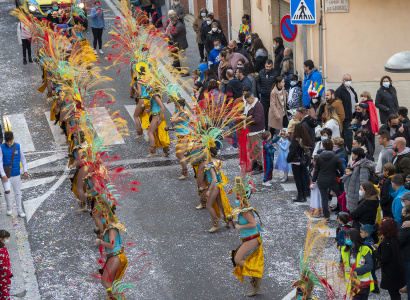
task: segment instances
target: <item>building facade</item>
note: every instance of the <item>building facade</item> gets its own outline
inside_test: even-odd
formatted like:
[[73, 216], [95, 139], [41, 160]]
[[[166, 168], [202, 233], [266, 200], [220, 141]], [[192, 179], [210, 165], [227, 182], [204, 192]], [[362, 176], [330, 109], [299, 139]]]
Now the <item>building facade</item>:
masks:
[[[348, 73], [352, 76], [352, 85], [359, 94], [364, 91], [369, 91], [374, 99], [380, 84], [380, 80], [383, 75], [389, 75], [392, 79], [397, 92], [400, 105], [410, 107], [410, 74], [387, 73], [384, 69], [384, 65], [391, 56], [402, 51], [410, 50], [410, 41], [407, 37], [408, 28], [410, 28], [410, 20], [407, 15], [410, 10], [410, 1], [402, 0], [395, 1], [377, 0], [368, 1], [346, 0], [316, 0], [316, 11], [317, 21], [316, 25], [306, 25], [306, 46], [304, 52], [303, 41], [303, 26], [298, 25], [298, 32], [295, 41], [291, 43], [285, 42], [285, 46], [294, 49], [295, 67], [300, 77], [303, 78], [303, 62], [305, 58], [312, 59], [323, 74], [325, 88], [337, 88], [341, 83], [343, 74]], [[242, 15], [247, 12], [251, 17], [252, 31], [258, 33], [271, 56], [273, 55], [273, 38], [280, 35], [280, 21], [283, 16], [290, 13], [290, 0], [232, 0], [231, 5], [231, 11], [232, 37], [236, 38]], [[320, 16], [322, 21], [319, 27]]]

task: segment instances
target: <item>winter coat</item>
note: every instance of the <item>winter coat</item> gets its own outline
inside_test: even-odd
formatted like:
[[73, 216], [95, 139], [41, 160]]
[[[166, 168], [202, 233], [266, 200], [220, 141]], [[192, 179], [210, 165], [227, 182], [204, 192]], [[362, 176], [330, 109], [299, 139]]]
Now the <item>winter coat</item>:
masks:
[[292, 141], [289, 147], [289, 152], [287, 158], [287, 163], [298, 162], [300, 162], [300, 159], [303, 153], [304, 149], [303, 143], [301, 143], [301, 140], [297, 139], [296, 139]]
[[397, 290], [401, 288], [406, 285], [406, 278], [404, 266], [400, 253], [399, 241], [397, 237], [393, 238], [384, 238], [376, 251], [373, 251], [374, 255], [381, 263], [381, 272], [382, 276], [380, 286], [380, 288], [388, 290]]
[[315, 129], [318, 124], [317, 121], [313, 118], [311, 116], [307, 115], [301, 120], [301, 124], [303, 124], [307, 130], [311, 139], [311, 144], [309, 145], [312, 151], [314, 151], [313, 150], [315, 146]]
[[268, 58], [268, 54], [262, 49], [258, 49], [258, 50], [255, 55], [254, 63], [254, 67], [257, 72], [260, 72], [265, 66], [265, 64]]
[[275, 50], [274, 68], [273, 68], [275, 76], [275, 78], [280, 75], [281, 71], [281, 63], [283, 60], [284, 56], [283, 54], [285, 49], [283, 45], [278, 47]]
[[254, 132], [258, 132], [264, 130], [265, 128], [264, 109], [261, 103], [256, 99], [255, 100], [255, 104], [246, 114], [247, 118], [248, 116], [247, 123], [247, 129], [248, 127], [250, 133]]
[[202, 24], [202, 27], [200, 29], [200, 33], [202, 42], [205, 46], [206, 42], [207, 34], [208, 34], [210, 30], [211, 32], [212, 27], [210, 23], [210, 25], [208, 25], [205, 20]]
[[[286, 90], [282, 89], [282, 91], [283, 99], [280, 99], [279, 92], [275, 84], [275, 86], [270, 95], [270, 105], [268, 117], [268, 125], [272, 128], [279, 129], [283, 128], [283, 122], [284, 112], [286, 112], [286, 106], [287, 94]], [[283, 101], [283, 106], [282, 104]]]
[[[312, 82], [314, 86], [314, 84], [317, 83], [317, 86], [320, 86], [322, 82], [322, 76], [321, 74], [315, 66], [308, 75], [305, 72], [305, 77], [303, 83], [303, 99], [302, 99], [304, 107], [309, 107], [311, 103], [311, 99], [308, 92], [309, 88]], [[319, 93], [320, 96], [322, 96], [324, 88], [323, 87]]]
[[[398, 137], [404, 137], [406, 141], [406, 146], [409, 147], [410, 147], [410, 128], [401, 122], [398, 122], [398, 124], [394, 134], [390, 136], [390, 139], [393, 140], [397, 138]], [[385, 130], [391, 133], [391, 127], [386, 123], [379, 128], [379, 131], [384, 130]], [[403, 125], [404, 132], [400, 132], [398, 129]]]
[[[235, 73], [237, 68], [237, 63], [239, 59], [243, 58], [246, 61], [244, 62], [248, 62], [246, 58], [242, 55], [238, 53], [232, 53], [230, 57], [230, 61], [229, 62], [230, 66], [233, 70]], [[218, 77], [221, 78], [222, 78], [222, 71], [223, 61], [220, 62], [218, 69]]]
[[225, 92], [228, 96], [229, 97], [233, 97], [233, 99], [236, 99], [242, 96], [242, 91], [243, 87], [241, 82], [236, 78], [232, 78], [234, 79], [229, 80], [228, 84], [226, 85]]
[[[410, 261], [410, 228], [406, 227], [408, 228], [401, 228], [399, 234], [399, 243], [401, 255], [403, 260], [406, 261]], [[403, 221], [410, 221], [410, 216], [405, 218], [404, 217]]]
[[[335, 97], [341, 99], [344, 108], [345, 116], [345, 120], [348, 121], [352, 121], [353, 117], [352, 110], [352, 105], [350, 93], [344, 84], [340, 84], [342, 85], [338, 87], [335, 92]], [[357, 93], [355, 91], [351, 86], [350, 89], [352, 91], [355, 96], [355, 102], [358, 103]]]
[[329, 119], [323, 126], [323, 128], [328, 128], [332, 130], [332, 138], [339, 137], [340, 137], [340, 123], [339, 123], [334, 119]]
[[405, 148], [402, 152], [397, 154], [393, 156], [392, 161], [396, 168], [396, 174], [398, 174], [402, 176], [404, 181], [406, 178], [408, 174], [409, 176], [410, 172], [410, 148]]
[[250, 61], [250, 58], [248, 53], [241, 43], [237, 43], [237, 51], [236, 49], [235, 53], [238, 53], [242, 55], [249, 61]]
[[402, 200], [400, 197], [405, 193], [409, 191], [403, 186], [400, 187], [400, 188], [395, 191], [392, 191], [390, 194], [391, 198], [393, 199], [392, 204], [392, 211], [393, 217], [400, 227], [402, 226], [401, 214], [403, 206], [402, 205]]
[[257, 73], [252, 73], [247, 76], [250, 81], [252, 85], [251, 91], [253, 95], [257, 97], [258, 96], [257, 89], [257, 82], [256, 84]]
[[363, 199], [358, 202], [358, 206], [352, 211], [350, 211], [350, 216], [353, 220], [353, 228], [360, 230], [360, 226], [367, 224], [374, 225], [376, 222], [377, 210], [379, 206], [379, 201], [377, 196], [372, 196], [367, 199]]
[[175, 47], [176, 47], [180, 50], [184, 50], [188, 48], [187, 34], [185, 24], [179, 21], [177, 21], [170, 33], [172, 41], [173, 42]]
[[164, 6], [165, 4], [165, 0], [155, 0], [155, 8], [160, 8]]
[[345, 118], [345, 112], [342, 100], [336, 98], [331, 101], [327, 102], [324, 108], [324, 111], [325, 113], [328, 106], [328, 105], [332, 105], [335, 109], [339, 119], [340, 123], [340, 130], [344, 129], [342, 125]]
[[206, 51], [209, 53], [214, 47], [214, 41], [218, 39], [219, 40], [221, 41], [222, 47], [222, 48], [226, 46], [227, 46], [227, 41], [224, 34], [223, 33], [219, 28], [216, 32], [213, 32], [211, 29], [208, 33], [206, 37], [205, 46]]
[[240, 83], [241, 81], [242, 87], [247, 86], [251, 88], [251, 92], [253, 87], [252, 84], [252, 83], [248, 76], [244, 76], [240, 81], [239, 79]]
[[380, 151], [376, 169], [376, 172], [382, 173], [382, 167], [387, 163], [392, 162], [393, 155], [394, 151], [393, 146], [393, 141], [391, 141], [390, 145], [386, 146], [381, 146], [381, 150]]
[[380, 205], [383, 212], [383, 216], [386, 217], [392, 217], [392, 205], [393, 199], [391, 198], [390, 191], [392, 189], [391, 184], [391, 177], [386, 177], [382, 185], [380, 187]]
[[289, 107], [289, 109], [296, 109], [300, 107], [301, 104], [302, 94], [301, 84], [300, 80], [297, 84], [289, 89], [289, 97], [287, 102]]
[[341, 159], [344, 166], [345, 167], [347, 166], [348, 158], [348, 156], [346, 150], [344, 148], [340, 148], [333, 152]]
[[379, 115], [381, 124], [385, 124], [387, 121], [388, 116], [391, 114], [395, 114], [397, 110], [398, 106], [398, 102], [396, 90], [391, 84], [388, 89], [383, 86], [381, 86], [377, 92], [375, 101], [375, 105], [379, 110]]
[[201, 29], [202, 23], [204, 19], [201, 17], [199, 17], [197, 16], [194, 21], [193, 26], [193, 28], [196, 34], [196, 42], [199, 44], [203, 44], [201, 36]]
[[342, 162], [339, 156], [332, 151], [328, 151], [324, 150], [318, 157], [314, 166], [314, 171], [312, 179], [312, 182], [317, 182], [319, 188], [323, 187], [327, 187], [333, 185], [338, 184], [337, 175], [337, 170], [339, 173], [343, 173], [344, 167]]
[[347, 210], [352, 211], [357, 207], [359, 199], [359, 195], [360, 185], [365, 181], [369, 181], [370, 173], [375, 170], [375, 163], [371, 161], [366, 158], [365, 157], [362, 161], [355, 166], [351, 175], [344, 175], [342, 178], [345, 187], [346, 195], [346, 202], [347, 200], [346, 206]]
[[176, 12], [179, 19], [179, 20], [183, 22], [183, 20], [186, 15], [184, 6], [180, 3], [178, 5], [172, 4], [171, 8], [170, 9], [175, 11]]
[[264, 69], [260, 71], [256, 81], [257, 83], [257, 91], [262, 97], [260, 98], [268, 99], [270, 96], [275, 79], [274, 75], [274, 71], [273, 69], [267, 73], [266, 69]]

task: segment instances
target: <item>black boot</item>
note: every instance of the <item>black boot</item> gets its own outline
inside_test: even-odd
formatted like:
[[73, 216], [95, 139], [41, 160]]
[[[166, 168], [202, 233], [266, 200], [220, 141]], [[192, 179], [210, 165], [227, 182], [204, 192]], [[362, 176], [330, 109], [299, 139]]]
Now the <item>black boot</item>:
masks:
[[307, 201], [307, 193], [305, 192], [303, 192], [302, 198], [304, 203], [305, 202]]
[[23, 65], [26, 65], [27, 63], [27, 59], [25, 58], [23, 58]]
[[29, 57], [28, 61], [30, 62], [28, 63], [33, 63], [33, 61], [31, 57]]
[[292, 199], [293, 202], [305, 202], [306, 200], [307, 199], [303, 199], [303, 192], [298, 192], [298, 194], [296, 198]]
[[331, 211], [335, 212], [336, 214], [341, 211], [341, 206], [338, 202], [334, 207], [331, 207]]
[[263, 173], [263, 166], [257, 164], [255, 169], [252, 173], [252, 175], [256, 175], [262, 173]]
[[372, 292], [376, 294], [380, 294], [380, 290], [377, 282], [373, 285], [375, 285], [374, 290]]

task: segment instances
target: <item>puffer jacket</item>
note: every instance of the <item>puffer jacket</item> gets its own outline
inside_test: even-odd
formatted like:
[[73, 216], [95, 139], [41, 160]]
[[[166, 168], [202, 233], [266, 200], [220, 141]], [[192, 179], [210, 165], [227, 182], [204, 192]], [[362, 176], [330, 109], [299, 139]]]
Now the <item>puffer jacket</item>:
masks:
[[377, 210], [379, 206], [379, 201], [377, 196], [372, 196], [367, 199], [363, 199], [358, 202], [358, 206], [352, 211], [350, 211], [350, 216], [353, 220], [353, 228], [360, 230], [360, 226], [367, 224], [374, 225], [376, 222]]
[[256, 80], [257, 84], [257, 90], [258, 94], [261, 94], [261, 96], [269, 101], [270, 97], [271, 90], [275, 80], [274, 72], [273, 68], [271, 71], [267, 72], [266, 69], [264, 69], [260, 71], [258, 76]]
[[338, 183], [337, 176], [339, 170], [339, 173], [343, 173], [344, 167], [342, 162], [339, 156], [332, 151], [324, 150], [318, 157], [314, 167], [314, 173], [312, 179], [312, 183], [317, 181], [318, 187], [327, 187]]
[[375, 171], [376, 164], [372, 161], [365, 158], [355, 166], [353, 171], [351, 175], [344, 175], [342, 178], [345, 187], [346, 195], [346, 200], [347, 202], [346, 207], [349, 211], [353, 211], [357, 207], [359, 200], [359, 194], [360, 186], [364, 181], [368, 181], [371, 173]]
[[[318, 88], [321, 84], [322, 80], [322, 76], [321, 74], [315, 66], [308, 75], [305, 72], [305, 77], [303, 83], [303, 99], [302, 99], [304, 107], [309, 107], [311, 102], [311, 98], [309, 95], [308, 91], [311, 84], [312, 82], [314, 86], [315, 82], [316, 83]], [[320, 96], [324, 95], [323, 94], [324, 89], [323, 87], [319, 93]]]

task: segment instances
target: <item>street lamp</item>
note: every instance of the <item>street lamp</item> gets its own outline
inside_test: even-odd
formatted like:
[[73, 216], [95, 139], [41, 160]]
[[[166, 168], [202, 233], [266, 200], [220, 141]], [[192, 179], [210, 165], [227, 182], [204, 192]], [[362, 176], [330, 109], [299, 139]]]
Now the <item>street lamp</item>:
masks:
[[386, 72], [397, 73], [410, 73], [410, 51], [404, 51], [396, 54], [391, 57], [387, 62], [384, 67]]

